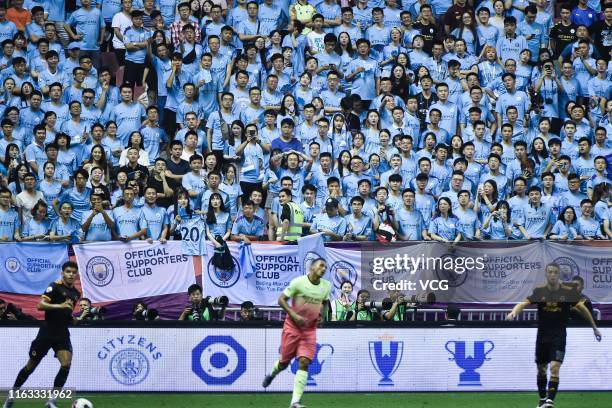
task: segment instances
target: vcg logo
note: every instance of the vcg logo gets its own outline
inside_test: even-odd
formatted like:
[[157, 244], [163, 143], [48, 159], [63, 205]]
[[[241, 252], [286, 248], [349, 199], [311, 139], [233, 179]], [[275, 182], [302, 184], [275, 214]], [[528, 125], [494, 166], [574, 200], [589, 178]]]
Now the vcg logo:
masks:
[[458, 386], [482, 386], [480, 379], [480, 374], [476, 371], [486, 362], [492, 359], [486, 356], [496, 348], [491, 340], [473, 341], [471, 350], [467, 350], [467, 346], [468, 342], [464, 341], [449, 340], [445, 345], [446, 350], [453, 356], [449, 358], [449, 361], [455, 361], [458, 367], [464, 370], [459, 376], [459, 381]]
[[[313, 360], [309, 366], [308, 371], [308, 377], [306, 385], [309, 386], [318, 386], [314, 378], [314, 377], [320, 374], [322, 370], [324, 364], [327, 359], [333, 355], [335, 350], [331, 344], [323, 344], [317, 343], [315, 355]], [[291, 371], [295, 374], [297, 373], [299, 366], [298, 359], [293, 359], [291, 366]], [[321, 353], [320, 352], [325, 349], [329, 351]], [[321, 357], [321, 354], [325, 354], [325, 357]]]
[[112, 377], [117, 383], [128, 386], [132, 386], [142, 383], [148, 376], [150, 372], [152, 362], [158, 360], [162, 357], [162, 353], [153, 342], [143, 337], [138, 337], [134, 335], [125, 335], [115, 337], [107, 341], [98, 352], [97, 356], [100, 361], [109, 361], [109, 370]]
[[232, 336], [208, 336], [197, 345], [192, 351], [192, 371], [203, 381], [209, 385], [230, 385], [245, 373], [247, 364], [246, 351]]
[[377, 372], [381, 377], [377, 386], [394, 386], [394, 383], [391, 378], [400, 366], [403, 356], [404, 342], [400, 341], [391, 341], [392, 338], [385, 338], [381, 338], [381, 341], [369, 341], [369, 354], [372, 365]]

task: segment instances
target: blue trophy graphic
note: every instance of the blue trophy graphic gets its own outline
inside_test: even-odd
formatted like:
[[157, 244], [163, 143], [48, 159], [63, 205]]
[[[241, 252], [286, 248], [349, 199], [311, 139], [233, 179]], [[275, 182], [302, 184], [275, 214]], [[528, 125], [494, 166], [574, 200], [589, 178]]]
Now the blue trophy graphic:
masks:
[[373, 366], [381, 378], [378, 384], [380, 386], [393, 386], [394, 384], [391, 378], [393, 374], [397, 371], [401, 362], [403, 355], [403, 349], [404, 343], [400, 341], [394, 341], [385, 340], [381, 341], [369, 341], [369, 355]]
[[[314, 378], [314, 377], [320, 374], [324, 363], [330, 356], [334, 354], [334, 347], [330, 344], [321, 344], [317, 343], [316, 353], [313, 360], [309, 366], [308, 371], [307, 386], [318, 386]], [[299, 366], [297, 358], [292, 361], [291, 367], [291, 371], [295, 374], [297, 371]], [[325, 348], [329, 348], [329, 353], [325, 357], [320, 359], [320, 351]]]
[[[489, 340], [479, 341], [473, 341], [473, 356], [466, 353], [466, 341], [457, 341], [451, 340], [446, 343], [445, 348], [453, 357], [449, 357], [449, 361], [454, 361], [460, 368], [464, 370], [459, 377], [459, 382], [458, 386], [481, 386], [480, 375], [476, 370], [480, 368], [485, 362], [491, 360], [487, 356], [495, 347], [493, 342]], [[489, 345], [488, 350], [485, 351], [485, 345]], [[448, 346], [453, 345], [452, 349]]]

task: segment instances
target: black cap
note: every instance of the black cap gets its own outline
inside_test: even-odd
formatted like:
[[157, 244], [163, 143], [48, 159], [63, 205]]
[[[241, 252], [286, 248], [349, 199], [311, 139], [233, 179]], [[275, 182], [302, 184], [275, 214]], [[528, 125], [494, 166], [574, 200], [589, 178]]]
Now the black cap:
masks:
[[328, 198], [325, 203], [325, 206], [328, 207], [337, 207], [339, 206], [339, 202], [337, 199], [333, 198]]

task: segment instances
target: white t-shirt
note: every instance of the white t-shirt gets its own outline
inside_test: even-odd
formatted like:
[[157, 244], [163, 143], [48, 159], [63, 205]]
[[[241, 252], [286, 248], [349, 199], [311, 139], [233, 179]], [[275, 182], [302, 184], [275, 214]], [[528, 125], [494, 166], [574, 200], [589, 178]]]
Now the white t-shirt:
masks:
[[[113, 16], [112, 23], [112, 28], [119, 28], [120, 33], [124, 34], [127, 28], [132, 26], [132, 22], [130, 17], [125, 15], [123, 12], [118, 12]], [[115, 35], [112, 41], [114, 49], [125, 49], [125, 46], [123, 42], [119, 40]]]
[[312, 31], [307, 34], [307, 36], [308, 46], [312, 49], [316, 50], [317, 52], [321, 52], [325, 50], [324, 42], [324, 38], [326, 34], [325, 32], [319, 34], [313, 31]]
[[22, 214], [23, 218], [22, 225], [28, 222], [32, 218], [31, 211], [39, 200], [45, 201], [44, 196], [41, 191], [36, 191], [36, 194], [33, 196], [26, 192], [27, 191], [23, 191], [16, 196], [15, 204], [18, 208], [22, 208]]

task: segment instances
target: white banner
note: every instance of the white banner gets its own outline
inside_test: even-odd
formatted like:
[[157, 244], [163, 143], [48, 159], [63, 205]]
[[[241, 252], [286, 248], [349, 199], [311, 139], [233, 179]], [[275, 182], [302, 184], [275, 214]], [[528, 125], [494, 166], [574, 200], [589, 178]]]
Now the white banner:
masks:
[[185, 292], [190, 284], [196, 283], [193, 262], [193, 257], [183, 254], [181, 242], [168, 241], [165, 245], [157, 242], [150, 244], [146, 240], [127, 243], [121, 242], [109, 242], [74, 246], [75, 253], [81, 276], [81, 283], [85, 297], [91, 298], [92, 303], [125, 300], [153, 296]]
[[239, 260], [239, 244], [232, 242], [227, 242], [235, 264], [233, 271], [229, 271], [217, 269], [211, 262], [214, 248], [211, 244], [207, 244], [207, 257], [202, 259], [202, 282], [205, 294], [212, 296], [227, 296], [232, 304], [239, 304], [248, 300], [259, 306], [278, 306], [278, 297], [289, 284], [291, 280], [301, 275], [301, 263], [298, 259], [298, 247], [294, 245], [251, 244], [252, 252], [256, 263], [255, 272], [251, 277], [245, 279]]
[[[451, 328], [357, 329], [319, 329], [317, 335], [317, 353], [310, 367], [306, 392], [328, 391], [345, 392], [434, 391], [536, 391], [536, 366], [534, 362], [536, 328], [496, 328]], [[115, 328], [75, 327], [70, 330], [74, 352], [71, 371], [66, 386], [84, 391], [167, 391], [262, 392], [261, 381], [278, 357], [282, 329], [232, 328]], [[594, 340], [591, 328], [569, 328], [567, 340], [567, 351], [561, 373], [561, 390], [612, 390], [612, 328], [602, 328], [603, 339], [600, 344]], [[0, 350], [11, 350], [3, 355], [3, 368], [0, 372], [0, 389], [9, 389], [27, 359], [28, 349], [37, 332], [36, 328], [3, 327], [0, 333]], [[51, 386], [60, 366], [50, 353], [24, 385], [28, 388]], [[274, 392], [291, 392], [296, 368], [295, 362], [276, 378], [268, 390]]]

